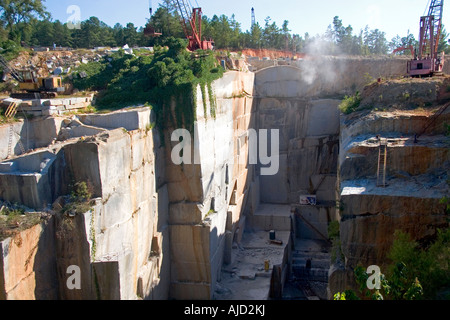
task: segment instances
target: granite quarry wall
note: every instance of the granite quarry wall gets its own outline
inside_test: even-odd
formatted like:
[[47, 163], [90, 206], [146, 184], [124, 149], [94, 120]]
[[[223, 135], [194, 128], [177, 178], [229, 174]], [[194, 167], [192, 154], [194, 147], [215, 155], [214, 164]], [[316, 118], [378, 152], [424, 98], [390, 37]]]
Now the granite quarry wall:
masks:
[[[325, 99], [317, 96], [315, 92], [303, 77], [300, 69], [289, 66], [281, 66], [261, 70], [256, 73], [255, 86], [255, 104], [257, 129], [279, 130], [279, 172], [274, 175], [259, 175], [260, 202], [275, 204], [300, 204], [300, 195], [315, 195], [319, 204], [328, 208], [334, 206], [335, 198], [335, 189], [337, 174], [337, 160], [339, 148], [339, 114], [338, 105], [340, 101], [336, 99]], [[297, 213], [309, 220], [323, 235], [327, 235], [327, 227], [329, 222], [335, 219], [332, 211], [317, 207], [300, 207]], [[317, 239], [322, 237], [298, 221], [297, 229], [303, 237]]]
[[[358, 112], [341, 118], [339, 169], [339, 198], [341, 210], [340, 233], [341, 248], [343, 259], [337, 261], [330, 271], [329, 298], [334, 294], [351, 288], [356, 289], [353, 271], [359, 264], [363, 266], [378, 265], [384, 273], [389, 264], [388, 253], [394, 241], [394, 234], [398, 230], [409, 233], [411, 238], [419, 242], [433, 238], [439, 228], [448, 226], [445, 207], [440, 200], [449, 194], [448, 173], [450, 166], [450, 151], [446, 128], [450, 115], [448, 110], [444, 111], [439, 118], [432, 118], [435, 111], [423, 109], [417, 110], [398, 110], [394, 111], [377, 109]], [[428, 94], [419, 97], [433, 106], [439, 96], [440, 86], [444, 80], [437, 78], [424, 81], [416, 80], [414, 91], [419, 92], [424, 88]], [[381, 188], [377, 182], [378, 162], [380, 143], [377, 136], [387, 143], [386, 186]], [[388, 85], [391, 92], [397, 91], [402, 96], [405, 84], [401, 81], [382, 85]]]
[[[38, 211], [53, 209], [51, 219], [32, 228], [32, 237], [22, 232], [2, 241], [1, 297], [5, 299], [183, 299], [211, 299], [220, 273], [225, 247], [230, 247], [236, 231], [241, 230], [238, 225], [248, 191], [247, 176], [253, 171], [247, 165], [248, 147], [245, 141], [252, 116], [252, 97], [254, 78], [253, 73], [230, 72], [212, 85], [216, 101], [216, 116], [212, 116], [210, 100], [205, 115], [199, 87], [195, 142], [200, 163], [196, 164], [174, 165], [171, 156], [172, 148], [164, 147], [158, 130], [151, 129], [154, 118], [149, 108], [136, 108], [103, 115], [82, 115], [74, 117], [52, 117], [14, 124], [18, 129], [35, 127], [46, 134], [30, 135], [30, 144], [35, 150], [24, 155], [11, 157], [0, 166], [0, 196], [2, 200], [25, 205]], [[72, 217], [58, 215], [56, 207], [61, 207], [62, 197], [70, 193], [70, 186], [81, 181], [89, 182], [94, 199], [90, 211]], [[81, 290], [69, 290], [66, 285], [67, 267], [78, 266], [81, 272]], [[41, 250], [53, 251], [45, 266], [31, 263]], [[170, 138], [173, 128], [168, 128], [163, 137]], [[17, 240], [25, 237], [28, 242], [24, 245]], [[40, 287], [45, 281], [50, 287]], [[165, 145], [176, 145], [169, 140]], [[38, 281], [37, 273], [44, 279]], [[245, 142], [238, 145], [237, 140]]]
[[[91, 137], [73, 138], [54, 144], [52, 148], [13, 159], [5, 164], [1, 174], [1, 196], [3, 200], [22, 203], [39, 211], [54, 203], [52, 218], [45, 224], [36, 226], [29, 243], [15, 241], [26, 236], [22, 233], [2, 242], [3, 253], [2, 276], [9, 285], [3, 288], [6, 299], [135, 299], [139, 297], [163, 299], [168, 297], [169, 270], [166, 266], [170, 260], [168, 241], [168, 202], [167, 189], [164, 184], [164, 162], [159, 147], [157, 134], [145, 129], [151, 122], [151, 111], [147, 108], [129, 111], [130, 116], [145, 118], [147, 123], [135, 122], [128, 132], [117, 121], [115, 130], [112, 121], [109, 130]], [[94, 200], [88, 212], [71, 217], [57, 215], [55, 207], [60, 201], [60, 197], [70, 193], [69, 186], [80, 181], [88, 182], [92, 189]], [[34, 257], [42, 250], [52, 251], [45, 263], [49, 267], [42, 279], [37, 280], [37, 271], [42, 278], [42, 268], [38, 263], [31, 264], [28, 257], [23, 270], [21, 256]], [[64, 282], [68, 276], [66, 270], [74, 264], [81, 269], [81, 290], [69, 290]], [[42, 295], [41, 283], [54, 284], [46, 295]], [[115, 117], [106, 114], [104, 118]], [[46, 247], [55, 247], [53, 251]]]
[[[243, 213], [244, 201], [248, 196], [248, 182], [252, 174], [252, 166], [247, 166], [248, 150], [248, 143], [245, 138], [253, 120], [252, 98], [254, 78], [254, 73], [229, 72], [213, 84], [213, 91], [216, 98], [217, 107], [215, 118], [211, 112], [211, 101], [207, 100], [206, 114], [201, 101], [197, 101], [197, 120], [192, 141], [192, 156], [199, 161], [181, 166], [176, 165], [170, 160], [172, 149], [166, 148], [166, 178], [169, 197], [169, 216], [171, 247], [171, 296], [176, 299], [212, 299], [220, 273], [226, 251], [229, 250]], [[175, 147], [178, 142], [169, 141], [175, 128], [169, 128], [166, 135], [166, 144]], [[196, 96], [202, 98], [200, 90]]]
[[[300, 67], [284, 66], [263, 69], [255, 73], [227, 72], [223, 78], [212, 83], [217, 109], [214, 118], [209, 98], [204, 105], [200, 87], [197, 93], [197, 117], [192, 142], [192, 155], [200, 161], [192, 164], [174, 165], [171, 152], [180, 142], [171, 140], [172, 133], [179, 128], [167, 127], [163, 136], [151, 125], [155, 118], [150, 108], [136, 108], [103, 115], [81, 115], [74, 117], [54, 115], [14, 124], [13, 150], [15, 155], [8, 159], [8, 138], [10, 126], [0, 126], [0, 199], [20, 203], [39, 211], [61, 201], [61, 197], [70, 193], [69, 186], [78, 181], [88, 181], [92, 188], [94, 200], [89, 211], [72, 217], [55, 215], [45, 222], [0, 242], [0, 299], [212, 299], [221, 279], [221, 267], [230, 261], [231, 247], [247, 228], [257, 227], [253, 216], [260, 204], [293, 205], [300, 215], [326, 236], [329, 222], [339, 219], [335, 206], [337, 197], [347, 203], [347, 211], [370, 207], [377, 211], [376, 202], [383, 208], [393, 205], [387, 194], [353, 194], [353, 178], [366, 179], [350, 162], [359, 158], [342, 156], [359, 153], [366, 155], [374, 151], [368, 147], [352, 145], [351, 153], [348, 144], [361, 134], [356, 125], [343, 130], [338, 105], [342, 96], [361, 86], [366, 73], [373, 78], [402, 74], [403, 62], [382, 60], [346, 59], [328, 78], [322, 69], [312, 77]], [[352, 219], [353, 215], [346, 215], [341, 224], [344, 251], [350, 262], [358, 260], [367, 249], [361, 243], [372, 243], [378, 235], [366, 232], [373, 224], [387, 226], [393, 223], [389, 211], [379, 215]], [[279, 169], [276, 175], [261, 175], [264, 166], [249, 164], [250, 130], [279, 130]], [[69, 290], [66, 285], [68, 266], [80, 266], [82, 290]], [[298, 237], [322, 240], [322, 236], [298, 219], [293, 229]], [[410, 219], [411, 226], [435, 218], [421, 216], [418, 209], [437, 205], [434, 196], [423, 200]], [[300, 195], [316, 195], [318, 206], [299, 206]], [[405, 164], [397, 169], [412, 175], [422, 174], [414, 163]], [[423, 157], [448, 156], [442, 148], [434, 147]], [[403, 194], [404, 199], [389, 210], [394, 211], [409, 203], [409, 196]], [[407, 150], [398, 148], [392, 155], [400, 159]], [[22, 155], [20, 143], [33, 152]], [[370, 253], [366, 262], [373, 262], [377, 254]], [[360, 123], [366, 135], [373, 133]], [[340, 169], [346, 178], [339, 181]]]

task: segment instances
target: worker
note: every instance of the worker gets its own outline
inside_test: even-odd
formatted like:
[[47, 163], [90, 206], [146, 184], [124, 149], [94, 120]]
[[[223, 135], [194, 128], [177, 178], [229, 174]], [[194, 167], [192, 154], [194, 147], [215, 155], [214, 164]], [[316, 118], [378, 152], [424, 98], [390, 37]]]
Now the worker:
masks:
[[306, 269], [308, 273], [309, 273], [312, 267], [312, 261], [311, 259], [307, 259], [306, 264]]

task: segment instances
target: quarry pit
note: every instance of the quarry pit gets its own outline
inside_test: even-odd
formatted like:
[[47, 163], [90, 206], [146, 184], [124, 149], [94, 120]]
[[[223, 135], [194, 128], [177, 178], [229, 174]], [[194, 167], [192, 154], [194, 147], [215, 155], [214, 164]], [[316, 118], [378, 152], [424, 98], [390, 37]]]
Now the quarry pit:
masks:
[[[276, 61], [250, 61], [249, 71], [228, 71], [212, 84], [216, 102], [203, 97], [198, 87], [195, 132], [191, 146], [194, 163], [175, 164], [171, 153], [180, 141], [170, 139], [177, 128], [167, 125], [163, 132], [154, 127], [155, 115], [151, 107], [137, 106], [109, 113], [65, 115], [62, 111], [76, 104], [90, 104], [92, 96], [76, 102], [42, 101], [22, 107], [36, 113], [34, 118], [0, 126], [0, 198], [2, 207], [11, 204], [24, 206], [23, 218], [40, 216], [40, 221], [31, 226], [21, 222], [0, 232], [0, 300], [38, 299], [172, 300], [330, 300], [335, 293], [355, 286], [352, 276], [356, 266], [387, 265], [387, 255], [397, 228], [407, 231], [417, 240], [432, 236], [438, 228], [448, 224], [442, 198], [449, 195], [448, 174], [450, 159], [447, 125], [450, 120], [450, 107], [445, 109], [450, 81], [447, 77], [420, 79], [405, 78], [406, 60], [401, 58], [319, 57], [283, 65]], [[267, 163], [250, 161], [254, 147], [251, 132], [268, 133], [269, 147], [275, 139], [274, 129], [278, 134], [277, 148], [267, 148], [279, 159], [276, 174], [264, 174]], [[62, 209], [75, 183], [86, 182], [92, 195], [88, 210], [63, 213]], [[347, 116], [338, 109], [343, 97], [361, 91], [361, 106]], [[330, 240], [329, 224], [339, 222], [341, 256], [332, 260], [334, 247]], [[71, 290], [67, 286], [69, 266], [78, 266], [81, 274], [81, 290]], [[378, 184], [380, 141], [385, 141], [387, 157], [383, 187]]]

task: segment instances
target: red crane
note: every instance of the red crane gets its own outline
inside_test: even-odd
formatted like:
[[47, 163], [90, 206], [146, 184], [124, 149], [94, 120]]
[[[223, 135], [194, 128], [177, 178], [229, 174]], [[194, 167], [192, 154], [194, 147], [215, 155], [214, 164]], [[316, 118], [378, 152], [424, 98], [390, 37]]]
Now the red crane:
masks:
[[444, 0], [431, 0], [428, 15], [420, 18], [420, 30], [418, 56], [412, 60], [408, 62], [407, 69], [409, 75], [413, 77], [422, 76], [431, 76], [437, 73], [442, 73], [444, 65], [444, 52], [440, 56], [438, 53], [438, 49], [441, 35], [443, 10]]
[[202, 8], [192, 8], [189, 1], [181, 0], [173, 0], [173, 3], [177, 9], [180, 16], [180, 21], [184, 32], [189, 42], [188, 47], [189, 51], [194, 51], [199, 49], [206, 50], [212, 50], [214, 47], [214, 40], [202, 40]]

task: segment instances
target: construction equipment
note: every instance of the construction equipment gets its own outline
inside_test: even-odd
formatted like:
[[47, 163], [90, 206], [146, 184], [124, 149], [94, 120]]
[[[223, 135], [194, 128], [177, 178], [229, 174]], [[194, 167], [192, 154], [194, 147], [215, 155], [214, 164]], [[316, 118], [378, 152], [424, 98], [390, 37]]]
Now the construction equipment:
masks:
[[398, 52], [410, 50], [411, 54], [412, 57], [415, 58], [415, 51], [413, 46], [411, 45], [412, 46], [400, 47], [394, 50], [392, 54], [396, 54]]
[[192, 8], [188, 0], [173, 0], [173, 3], [177, 10], [180, 16], [180, 21], [184, 32], [189, 42], [188, 46], [188, 50], [193, 51], [200, 49], [205, 50], [213, 50], [215, 44], [213, 40], [202, 40], [202, 8]]
[[10, 97], [18, 99], [30, 99], [53, 98], [57, 97], [58, 93], [66, 91], [62, 83], [62, 78], [57, 76], [45, 77], [38, 77], [35, 71], [30, 69], [18, 70], [14, 69], [0, 54], [0, 65], [2, 65], [5, 73], [9, 73], [15, 80], [19, 82], [19, 88], [20, 92], [12, 93]]
[[420, 17], [420, 25], [419, 48], [416, 57], [407, 63], [407, 74], [413, 77], [427, 76], [431, 76], [442, 73], [444, 65], [444, 53], [439, 55], [438, 50], [442, 28], [442, 21], [444, 0], [431, 0], [431, 2], [427, 16]]
[[434, 115], [430, 117], [429, 121], [425, 124], [421, 132], [416, 135], [415, 138], [415, 142], [417, 142], [417, 139], [423, 135], [431, 128], [435, 125], [437, 121], [444, 113], [450, 106], [450, 103], [447, 103], [438, 109]]

